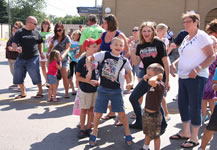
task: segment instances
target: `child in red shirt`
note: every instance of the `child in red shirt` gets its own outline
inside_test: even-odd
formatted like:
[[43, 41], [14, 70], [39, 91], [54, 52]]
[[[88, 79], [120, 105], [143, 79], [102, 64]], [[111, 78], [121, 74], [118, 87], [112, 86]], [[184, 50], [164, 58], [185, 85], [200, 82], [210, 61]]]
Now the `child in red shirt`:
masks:
[[50, 86], [48, 92], [48, 102], [51, 102], [51, 96], [53, 96], [53, 102], [54, 102], [58, 101], [56, 99], [56, 91], [57, 77], [56, 79], [57, 71], [59, 68], [60, 70], [62, 66], [61, 63], [60, 59], [61, 59], [59, 51], [55, 50], [52, 50], [50, 53], [49, 57], [48, 58], [48, 66], [47, 79]]

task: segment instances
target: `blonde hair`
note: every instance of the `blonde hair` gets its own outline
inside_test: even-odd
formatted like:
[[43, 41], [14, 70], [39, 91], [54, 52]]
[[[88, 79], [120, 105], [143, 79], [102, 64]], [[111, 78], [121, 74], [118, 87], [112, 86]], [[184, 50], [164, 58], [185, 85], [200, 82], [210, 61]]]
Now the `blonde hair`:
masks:
[[159, 29], [161, 30], [165, 29], [167, 31], [168, 30], [168, 26], [167, 25], [163, 23], [159, 23], [156, 27], [157, 32]]
[[155, 63], [151, 64], [147, 67], [147, 71], [148, 69], [152, 69], [152, 70], [156, 75], [162, 73], [163, 74], [164, 73], [164, 69], [163, 66], [158, 63]]
[[118, 37], [114, 37], [111, 42], [112, 45], [114, 41], [122, 41], [120, 42], [124, 43], [124, 40], [123, 39]]
[[144, 27], [148, 27], [151, 28], [152, 32], [153, 31], [152, 39], [151, 40], [151, 44], [153, 42], [154, 38], [156, 35], [155, 23], [150, 21], [145, 21], [147, 22], [144, 22], [141, 24], [139, 32], [140, 44], [144, 44], [146, 42], [142, 34], [142, 31]]

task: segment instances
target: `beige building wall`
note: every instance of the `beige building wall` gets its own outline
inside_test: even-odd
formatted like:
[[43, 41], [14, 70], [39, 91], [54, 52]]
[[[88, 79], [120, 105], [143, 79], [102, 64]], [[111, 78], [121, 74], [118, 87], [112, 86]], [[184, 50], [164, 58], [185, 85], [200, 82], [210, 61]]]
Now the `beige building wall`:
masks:
[[[206, 17], [210, 11], [216, 8], [217, 10], [217, 0], [103, 0], [103, 16], [105, 13], [104, 11], [107, 7], [111, 8], [111, 13], [112, 13], [118, 18], [120, 30], [129, 36], [131, 33], [131, 29], [135, 26], [140, 26], [141, 22], [149, 20], [150, 21], [154, 21], [157, 23], [164, 23], [168, 25], [176, 35], [180, 30], [184, 29], [183, 28], [181, 16], [182, 14], [183, 13], [190, 10], [194, 10], [198, 13], [200, 14], [201, 20], [201, 29], [204, 29], [206, 20]], [[217, 18], [217, 14], [215, 14], [214, 17]], [[213, 14], [211, 18], [212, 20], [213, 16]]]

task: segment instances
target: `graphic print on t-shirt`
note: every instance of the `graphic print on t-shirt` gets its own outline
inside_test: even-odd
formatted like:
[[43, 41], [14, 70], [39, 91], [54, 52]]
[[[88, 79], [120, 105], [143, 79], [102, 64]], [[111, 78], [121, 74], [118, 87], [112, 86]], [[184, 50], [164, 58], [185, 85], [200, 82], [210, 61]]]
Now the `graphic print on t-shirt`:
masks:
[[157, 53], [157, 48], [155, 47], [147, 47], [145, 48], [140, 50], [140, 56], [142, 59], [148, 57], [152, 56], [154, 58], [157, 56], [158, 52]]
[[122, 59], [117, 60], [119, 61], [112, 59], [107, 59], [104, 61], [104, 65], [102, 69], [102, 76], [112, 81], [112, 82], [116, 82], [119, 83], [118, 76], [120, 70], [124, 62]]

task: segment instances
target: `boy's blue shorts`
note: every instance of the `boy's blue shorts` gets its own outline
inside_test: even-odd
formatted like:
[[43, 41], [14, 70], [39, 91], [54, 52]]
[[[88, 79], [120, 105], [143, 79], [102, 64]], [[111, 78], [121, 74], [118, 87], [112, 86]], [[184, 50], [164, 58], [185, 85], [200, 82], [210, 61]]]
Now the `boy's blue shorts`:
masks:
[[95, 105], [94, 112], [101, 113], [106, 113], [107, 111], [109, 99], [111, 102], [112, 112], [124, 112], [124, 104], [122, 94], [122, 90], [120, 89], [111, 89], [105, 88], [101, 86], [99, 88], [98, 86], [97, 93], [96, 103]]

